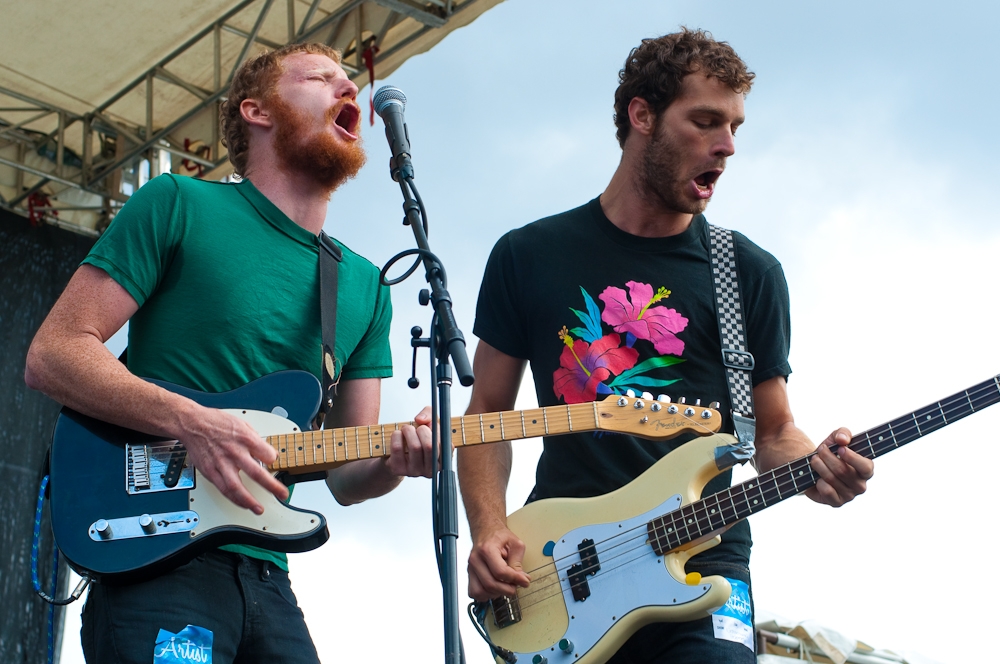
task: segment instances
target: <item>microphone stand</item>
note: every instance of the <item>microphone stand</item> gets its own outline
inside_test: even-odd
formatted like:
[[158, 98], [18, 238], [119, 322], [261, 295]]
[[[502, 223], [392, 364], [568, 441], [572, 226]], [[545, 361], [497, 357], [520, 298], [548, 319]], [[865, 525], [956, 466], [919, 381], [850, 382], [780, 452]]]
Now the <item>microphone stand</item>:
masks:
[[[466, 351], [465, 340], [454, 318], [451, 297], [446, 288], [446, 274], [441, 262], [430, 250], [427, 238], [426, 213], [413, 181], [413, 170], [407, 154], [390, 162], [392, 178], [398, 182], [403, 196], [404, 224], [410, 226], [413, 231], [417, 247], [397, 254], [382, 269], [382, 281], [388, 285], [398, 283], [410, 276], [420, 262], [424, 264], [426, 278], [431, 290], [421, 290], [419, 300], [422, 305], [432, 304], [433, 309], [432, 326], [428, 339], [420, 338], [422, 332], [418, 326], [411, 330], [415, 364], [417, 347], [425, 346], [430, 348], [432, 373], [437, 387], [437, 400], [432, 389], [432, 421], [433, 451], [440, 449], [441, 466], [437, 481], [432, 480], [434, 511], [435, 548], [442, 585], [445, 635], [445, 664], [459, 664], [464, 661], [460, 634], [457, 574], [457, 540], [458, 536], [457, 481], [453, 466], [451, 418], [451, 400], [452, 370], [448, 357], [453, 360], [461, 384], [469, 387], [475, 380]], [[418, 255], [419, 259], [404, 275], [390, 281], [385, 278], [386, 271], [397, 261], [407, 255]], [[414, 375], [408, 384], [415, 389], [419, 384]]]

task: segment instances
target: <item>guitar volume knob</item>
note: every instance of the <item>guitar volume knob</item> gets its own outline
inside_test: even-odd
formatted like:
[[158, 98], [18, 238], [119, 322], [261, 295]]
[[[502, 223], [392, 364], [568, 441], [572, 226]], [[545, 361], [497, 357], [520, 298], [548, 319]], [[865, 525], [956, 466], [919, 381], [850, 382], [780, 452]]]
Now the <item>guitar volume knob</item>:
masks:
[[111, 538], [113, 535], [111, 524], [105, 519], [98, 519], [94, 525], [94, 529], [101, 538], [106, 540]]
[[149, 514], [144, 514], [139, 517], [138, 521], [141, 528], [146, 534], [153, 534], [156, 532], [157, 528], [155, 521]]

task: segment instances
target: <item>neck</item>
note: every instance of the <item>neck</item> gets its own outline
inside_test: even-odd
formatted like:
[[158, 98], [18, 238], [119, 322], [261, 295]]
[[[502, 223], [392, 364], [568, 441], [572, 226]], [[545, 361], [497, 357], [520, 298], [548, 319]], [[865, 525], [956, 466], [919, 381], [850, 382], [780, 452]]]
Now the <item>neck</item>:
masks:
[[289, 172], [277, 163], [264, 163], [248, 169], [246, 176], [260, 192], [294, 222], [313, 234], [318, 235], [322, 229], [324, 224], [331, 192], [303, 174]]
[[607, 217], [615, 226], [632, 235], [643, 237], [667, 237], [683, 233], [690, 225], [695, 215], [664, 208], [660, 200], [654, 195], [644, 190], [640, 172], [635, 155], [637, 150], [626, 150], [608, 186], [600, 197], [601, 207]]

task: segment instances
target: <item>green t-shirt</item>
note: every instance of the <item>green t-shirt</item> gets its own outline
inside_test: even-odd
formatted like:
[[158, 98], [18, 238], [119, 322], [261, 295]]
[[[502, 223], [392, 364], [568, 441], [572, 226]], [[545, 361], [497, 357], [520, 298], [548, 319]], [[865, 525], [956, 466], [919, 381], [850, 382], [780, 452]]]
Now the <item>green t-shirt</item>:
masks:
[[[159, 379], [207, 392], [226, 392], [274, 371], [299, 368], [320, 377], [322, 338], [319, 303], [318, 238], [288, 218], [247, 180], [232, 185], [172, 175], [163, 175], [148, 182], [133, 195], [95, 245], [84, 262], [104, 270], [130, 293], [140, 307], [129, 324], [128, 367], [137, 376]], [[339, 266], [335, 355], [337, 377], [344, 380], [391, 377], [391, 357], [388, 339], [392, 311], [387, 287], [379, 285], [378, 268], [339, 243], [344, 255]], [[285, 555], [248, 547], [225, 547], [276, 562], [287, 570]]]

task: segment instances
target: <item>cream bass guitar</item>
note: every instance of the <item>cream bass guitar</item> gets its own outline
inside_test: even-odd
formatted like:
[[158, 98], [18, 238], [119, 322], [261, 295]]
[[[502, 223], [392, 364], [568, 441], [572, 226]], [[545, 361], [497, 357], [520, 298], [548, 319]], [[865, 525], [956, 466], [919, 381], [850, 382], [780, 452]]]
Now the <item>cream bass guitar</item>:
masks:
[[[725, 434], [694, 439], [670, 453], [625, 487], [600, 497], [551, 499], [534, 502], [508, 516], [508, 525], [527, 545], [522, 567], [532, 578], [529, 588], [518, 590], [516, 597], [493, 599], [479, 615], [498, 663], [545, 664], [603, 664], [638, 628], [653, 622], [682, 622], [711, 615], [728, 601], [732, 587], [723, 577], [685, 574], [685, 565], [693, 555], [719, 544], [719, 534], [738, 521], [811, 488], [816, 482], [808, 455], [718, 493], [700, 498], [707, 482], [734, 463], [735, 438]], [[999, 376], [853, 437], [848, 447], [871, 460], [1000, 401]]]

